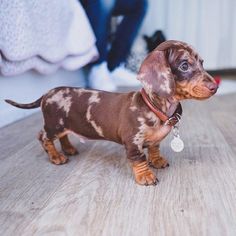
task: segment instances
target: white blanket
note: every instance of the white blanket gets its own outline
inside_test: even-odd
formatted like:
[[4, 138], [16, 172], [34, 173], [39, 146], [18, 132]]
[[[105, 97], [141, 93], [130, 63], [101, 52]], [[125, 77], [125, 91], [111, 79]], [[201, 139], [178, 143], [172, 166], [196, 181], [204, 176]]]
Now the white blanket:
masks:
[[7, 76], [19, 74], [31, 69], [34, 69], [43, 74], [52, 73], [60, 67], [71, 70], [77, 69], [98, 57], [98, 54], [95, 45], [95, 38], [88, 20], [82, 7], [77, 0], [0, 0], [0, 73]]

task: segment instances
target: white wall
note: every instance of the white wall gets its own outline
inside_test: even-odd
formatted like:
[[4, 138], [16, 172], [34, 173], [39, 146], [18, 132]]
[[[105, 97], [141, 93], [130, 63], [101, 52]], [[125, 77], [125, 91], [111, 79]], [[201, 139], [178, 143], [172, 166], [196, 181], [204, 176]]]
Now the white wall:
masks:
[[84, 75], [82, 70], [75, 72], [71, 72], [60, 70], [55, 73], [56, 74], [44, 76], [33, 72], [28, 72], [24, 74], [18, 76], [12, 77], [0, 77], [0, 127], [9, 124], [14, 121], [18, 120], [27, 116], [39, 110], [39, 109], [26, 110], [17, 108], [5, 103], [4, 99], [11, 99], [16, 101], [20, 103], [29, 103], [34, 101], [40, 97], [46, 92], [50, 89], [59, 86], [84, 86]]
[[168, 39], [175, 39], [185, 41], [193, 45], [204, 59], [205, 61], [205, 67], [208, 69], [219, 69], [236, 68], [236, 0], [149, 0], [149, 10], [142, 28], [142, 33], [152, 34], [157, 29], [162, 29], [166, 35]]

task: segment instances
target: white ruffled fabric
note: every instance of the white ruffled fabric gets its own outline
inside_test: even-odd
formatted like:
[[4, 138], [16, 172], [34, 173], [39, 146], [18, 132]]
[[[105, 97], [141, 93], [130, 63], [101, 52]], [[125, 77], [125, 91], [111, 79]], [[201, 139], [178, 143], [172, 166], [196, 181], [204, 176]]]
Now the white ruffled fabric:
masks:
[[20, 74], [28, 70], [34, 69], [40, 73], [45, 74], [51, 73], [55, 71], [60, 67], [70, 70], [75, 70], [98, 58], [98, 53], [95, 44], [95, 38], [86, 15], [78, 0], [0, 0], [0, 72], [2, 75], [9, 76]]

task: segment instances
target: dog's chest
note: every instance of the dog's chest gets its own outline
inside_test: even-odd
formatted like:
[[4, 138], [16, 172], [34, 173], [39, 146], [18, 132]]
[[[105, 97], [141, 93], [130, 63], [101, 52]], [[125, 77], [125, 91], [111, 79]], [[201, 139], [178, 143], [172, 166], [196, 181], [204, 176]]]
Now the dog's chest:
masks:
[[168, 125], [158, 125], [160, 126], [150, 127], [145, 130], [145, 136], [144, 143], [148, 144], [149, 145], [156, 145], [160, 143], [170, 132], [172, 129], [172, 127]]
[[158, 144], [168, 135], [172, 128], [171, 126], [162, 124], [162, 123], [158, 117], [152, 112], [146, 112], [143, 117], [139, 117], [137, 118], [140, 124], [138, 128], [138, 132], [136, 134], [134, 138], [134, 143], [139, 146], [143, 146], [144, 144], [149, 145], [156, 145]]

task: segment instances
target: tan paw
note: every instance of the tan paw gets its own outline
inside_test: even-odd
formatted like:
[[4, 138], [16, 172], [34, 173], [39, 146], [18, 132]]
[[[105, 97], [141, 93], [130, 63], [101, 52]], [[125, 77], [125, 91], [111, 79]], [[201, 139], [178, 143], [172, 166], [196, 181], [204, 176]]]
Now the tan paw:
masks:
[[139, 174], [137, 172], [135, 175], [135, 179], [138, 184], [143, 185], [147, 185], [145, 186], [151, 185], [155, 185], [159, 182], [157, 178], [154, 173], [150, 170], [148, 170]]
[[157, 159], [153, 159], [153, 160], [149, 162], [149, 165], [155, 168], [159, 169], [164, 168], [169, 166], [169, 164], [167, 160], [162, 157], [158, 157]]
[[63, 152], [67, 155], [73, 156], [71, 155], [77, 155], [78, 153], [77, 149], [72, 146], [71, 147], [65, 148], [63, 148]]
[[58, 165], [65, 164], [68, 160], [69, 159], [65, 156], [61, 154], [60, 154], [50, 157], [50, 161], [54, 164]]

